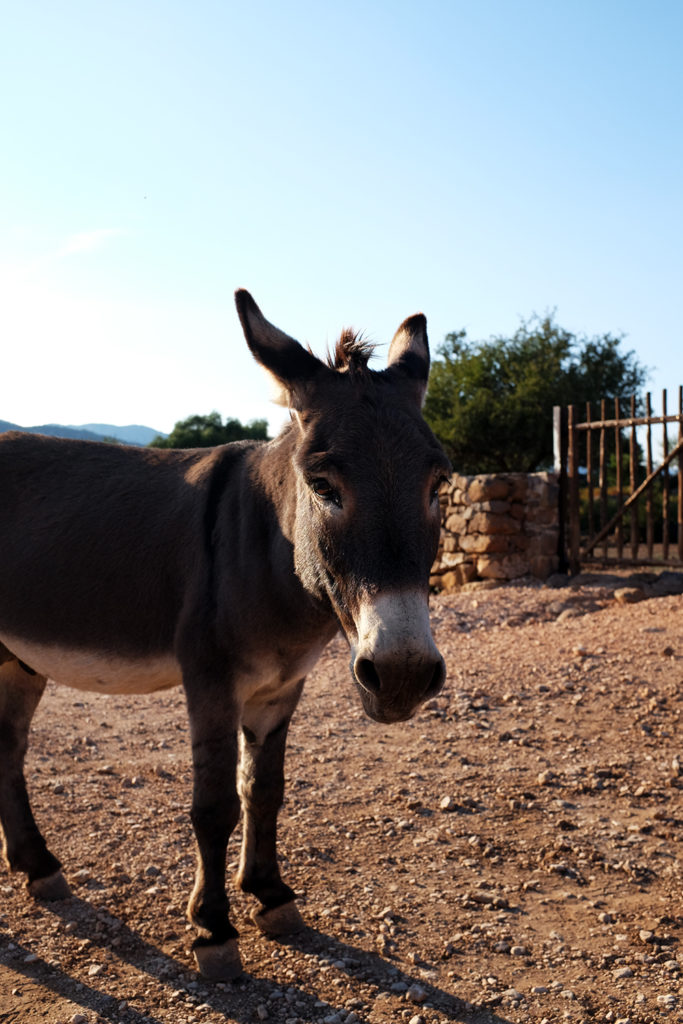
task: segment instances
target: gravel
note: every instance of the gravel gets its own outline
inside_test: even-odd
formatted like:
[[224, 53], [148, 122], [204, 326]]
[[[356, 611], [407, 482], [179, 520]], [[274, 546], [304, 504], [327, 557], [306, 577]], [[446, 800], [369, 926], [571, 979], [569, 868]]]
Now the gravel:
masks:
[[[643, 578], [580, 577], [566, 588], [531, 582], [434, 598], [434, 631], [450, 672], [447, 687], [410, 722], [389, 728], [366, 720], [348, 681], [348, 653], [341, 640], [334, 640], [311, 676], [291, 733], [279, 846], [283, 873], [298, 894], [308, 930], [286, 942], [269, 942], [249, 924], [250, 899], [230, 890], [246, 974], [234, 985], [208, 985], [193, 972], [184, 908], [193, 880], [194, 852], [188, 813], [191, 786], [188, 733], [181, 694], [171, 691], [148, 698], [104, 698], [51, 688], [37, 716], [27, 765], [32, 801], [49, 843], [63, 860], [75, 897], [56, 905], [32, 903], [18, 880], [0, 873], [0, 1020], [15, 1024], [241, 1024], [261, 1020], [284, 1024], [415, 1024], [544, 1022], [647, 1024], [683, 1021], [681, 980], [683, 912], [683, 600]], [[645, 595], [638, 601], [616, 599], [615, 590], [636, 587]], [[229, 875], [236, 869], [239, 830], [228, 851]]]

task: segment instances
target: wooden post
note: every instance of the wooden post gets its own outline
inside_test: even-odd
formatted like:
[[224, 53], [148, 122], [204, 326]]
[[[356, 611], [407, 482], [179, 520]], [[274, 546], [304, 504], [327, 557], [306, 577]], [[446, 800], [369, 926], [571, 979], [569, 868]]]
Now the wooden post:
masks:
[[[602, 398], [600, 409], [601, 424], [599, 438], [599, 480], [600, 502], [600, 528], [603, 529], [608, 520], [608, 509], [607, 505], [608, 483], [607, 479], [608, 475], [606, 444], [606, 430], [604, 426], [606, 419], [606, 401]], [[609, 553], [609, 539], [606, 535], [603, 546], [603, 557], [607, 560]]]
[[[653, 491], [652, 487], [648, 487], [646, 494], [646, 532], [647, 554], [648, 558], [652, 560], [653, 554], [654, 530], [653, 511]], [[652, 473], [652, 432], [650, 420], [652, 415], [651, 398], [649, 391], [646, 395], [646, 416], [647, 420], [646, 429], [646, 474], [649, 478]]]
[[[622, 460], [621, 439], [620, 414], [620, 405], [619, 398], [614, 398], [614, 417], [616, 422], [615, 431], [616, 486], [618, 506], [619, 509], [623, 504], [623, 486], [621, 458]], [[617, 558], [621, 561], [623, 557], [623, 521], [620, 516], [615, 530], [616, 536]]]
[[569, 405], [568, 410], [568, 458], [570, 526], [569, 547], [569, 569], [572, 574], [580, 573], [580, 532], [579, 509], [579, 489], [578, 472], [579, 466], [577, 446], [577, 435], [574, 405]]
[[[637, 449], [636, 442], [635, 411], [635, 397], [633, 394], [630, 401], [631, 429], [629, 443], [629, 478], [630, 490], [633, 495], [636, 489], [636, 457]], [[634, 502], [631, 507], [630, 522], [630, 535], [631, 557], [634, 562], [637, 558], [639, 543], [639, 533], [637, 509], [637, 502]]]
[[594, 510], [594, 489], [592, 456], [593, 444], [592, 440], [593, 434], [590, 426], [591, 422], [591, 403], [586, 401], [585, 420], [587, 425], [586, 436], [586, 472], [587, 494], [587, 523], [588, 537], [591, 538], [595, 533]]
[[563, 573], [568, 571], [569, 563], [567, 549], [567, 517], [568, 513], [567, 486], [567, 418], [564, 408], [556, 405], [553, 409], [553, 435], [554, 469], [558, 479], [558, 570]]
[[[681, 449], [681, 453], [678, 458], [678, 510], [676, 526], [678, 537], [676, 538], [678, 545], [678, 560], [683, 562], [683, 449]], [[678, 390], [678, 436], [679, 444], [683, 437], [683, 383]]]
[[[667, 561], [669, 556], [669, 473], [668, 466], [664, 465], [662, 472], [662, 514], [661, 518], [662, 532], [662, 557], [663, 561]], [[663, 441], [663, 457], [665, 461], [668, 454], [667, 409], [667, 392], [664, 388], [662, 392]]]

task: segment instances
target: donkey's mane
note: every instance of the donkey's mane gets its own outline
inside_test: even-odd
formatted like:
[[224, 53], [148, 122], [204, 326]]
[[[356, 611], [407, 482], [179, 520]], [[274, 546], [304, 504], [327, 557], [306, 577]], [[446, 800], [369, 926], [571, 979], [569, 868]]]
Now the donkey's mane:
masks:
[[344, 329], [341, 334], [332, 352], [328, 353], [328, 364], [332, 369], [341, 370], [361, 371], [367, 368], [367, 364], [375, 349], [375, 345], [362, 337], [362, 335], [350, 329]]

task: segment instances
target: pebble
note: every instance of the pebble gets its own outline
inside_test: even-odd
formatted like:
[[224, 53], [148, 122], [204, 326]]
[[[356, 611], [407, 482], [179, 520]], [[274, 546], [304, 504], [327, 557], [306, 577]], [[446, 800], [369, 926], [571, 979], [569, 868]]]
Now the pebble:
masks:
[[421, 986], [414, 984], [407, 989], [406, 995], [412, 1002], [420, 1004], [426, 1001], [427, 997], [427, 993]]
[[442, 797], [439, 803], [440, 809], [447, 812], [451, 812], [457, 809], [458, 805], [455, 799], [451, 795], [447, 795]]
[[263, 1004], [258, 1004], [256, 1008], [256, 1014], [259, 1020], [267, 1020], [269, 1016], [268, 1008]]
[[503, 998], [507, 999], [513, 1002], [519, 1002], [523, 1000], [524, 996], [519, 991], [514, 988], [509, 988], [502, 993]]
[[528, 951], [526, 947], [522, 945], [513, 945], [510, 949], [510, 954], [513, 956], [528, 956]]
[[88, 1020], [86, 1016], [80, 1013], [74, 1013], [70, 1019], [70, 1024], [88, 1024]]
[[470, 892], [463, 895], [463, 901], [467, 902], [468, 901], [474, 902], [481, 905], [492, 905], [494, 901], [494, 897], [491, 893], [475, 891], [476, 892]]
[[613, 971], [613, 976], [616, 980], [620, 979], [628, 978], [633, 976], [633, 971], [630, 967], [626, 966], [617, 969]]
[[623, 588], [619, 588], [614, 591], [614, 599], [620, 604], [626, 604], [637, 603], [645, 598], [645, 593], [640, 587], [625, 587]]
[[668, 993], [663, 995], [657, 996], [657, 1003], [668, 1008], [672, 1008], [676, 1005], [677, 999], [676, 995], [672, 993]]

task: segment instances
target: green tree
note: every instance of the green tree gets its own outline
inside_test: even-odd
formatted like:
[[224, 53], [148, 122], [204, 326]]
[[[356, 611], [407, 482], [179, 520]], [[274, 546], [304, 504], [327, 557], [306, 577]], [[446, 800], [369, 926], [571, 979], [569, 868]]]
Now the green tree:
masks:
[[468, 474], [507, 471], [531, 472], [551, 466], [553, 458], [552, 412], [555, 405], [578, 404], [583, 414], [587, 400], [594, 403], [603, 398], [630, 396], [642, 388], [648, 373], [637, 361], [633, 352], [621, 352], [622, 338], [608, 334], [589, 338], [575, 336], [555, 323], [552, 315], [523, 321], [512, 337], [469, 342], [463, 330], [448, 334], [433, 364], [424, 412], [427, 421], [442, 442], [457, 471]]
[[209, 447], [243, 439], [268, 440], [267, 421], [263, 419], [252, 420], [245, 424], [234, 418], [227, 418], [224, 423], [219, 413], [214, 411], [207, 415], [194, 415], [176, 423], [171, 433], [166, 438], [158, 436], [150, 443], [150, 447], [167, 448], [188, 448]]

